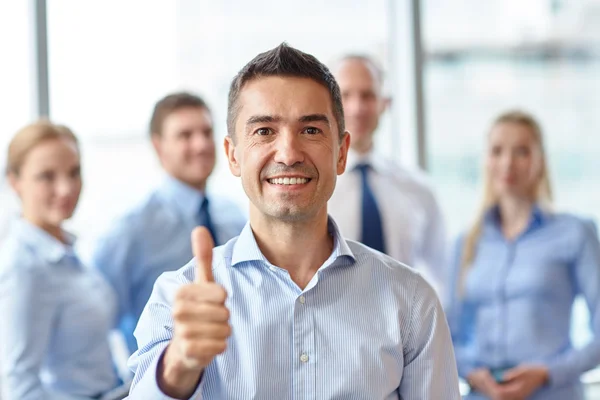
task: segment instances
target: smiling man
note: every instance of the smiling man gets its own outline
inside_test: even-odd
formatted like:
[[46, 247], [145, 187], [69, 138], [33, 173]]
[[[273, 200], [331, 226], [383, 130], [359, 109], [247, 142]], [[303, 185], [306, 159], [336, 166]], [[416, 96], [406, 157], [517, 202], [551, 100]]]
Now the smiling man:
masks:
[[431, 399], [459, 399], [457, 371], [447, 324], [435, 292], [419, 274], [394, 260], [359, 243], [344, 239], [327, 212], [327, 203], [334, 190], [337, 176], [344, 173], [350, 138], [345, 130], [340, 90], [329, 70], [312, 56], [284, 44], [253, 59], [234, 77], [229, 94], [228, 131], [225, 146], [231, 172], [240, 178], [250, 202], [250, 221], [238, 237], [213, 250], [209, 232], [201, 227], [191, 235], [195, 258], [180, 270], [161, 275], [135, 332], [141, 349], [129, 360], [135, 374], [130, 399], [328, 399], [337, 398], [418, 400]]
[[193, 256], [188, 237], [197, 225], [207, 226], [216, 244], [223, 244], [240, 233], [246, 222], [245, 215], [228, 199], [207, 190], [208, 181], [215, 165], [216, 157], [213, 120], [212, 114], [206, 102], [196, 95], [186, 92], [177, 92], [165, 96], [156, 103], [150, 121], [149, 132], [152, 143], [165, 174], [159, 185], [132, 208], [115, 220], [98, 241], [93, 253], [92, 264], [112, 286], [118, 298], [118, 325], [126, 341], [131, 355], [138, 347], [132, 332], [150, 296], [156, 280], [163, 272], [176, 270]]

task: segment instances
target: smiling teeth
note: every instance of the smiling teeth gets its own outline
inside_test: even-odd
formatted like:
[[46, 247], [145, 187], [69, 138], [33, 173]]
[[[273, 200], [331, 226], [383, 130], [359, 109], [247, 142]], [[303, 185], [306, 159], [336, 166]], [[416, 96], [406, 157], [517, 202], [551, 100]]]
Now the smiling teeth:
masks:
[[286, 177], [284, 178], [280, 178], [268, 179], [268, 182], [272, 184], [285, 185], [305, 184], [310, 180], [306, 178], [295, 178], [297, 177], [290, 178]]

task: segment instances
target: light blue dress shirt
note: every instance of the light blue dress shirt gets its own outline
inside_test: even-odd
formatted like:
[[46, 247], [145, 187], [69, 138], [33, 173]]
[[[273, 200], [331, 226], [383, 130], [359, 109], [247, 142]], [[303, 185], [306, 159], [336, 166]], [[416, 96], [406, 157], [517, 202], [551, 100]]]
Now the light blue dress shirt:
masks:
[[[475, 367], [508, 368], [525, 363], [543, 365], [550, 369], [550, 383], [539, 390], [531, 399], [550, 400], [575, 400], [583, 398], [579, 377], [584, 372], [600, 364], [600, 247], [593, 224], [570, 215], [548, 213], [535, 206], [528, 228], [515, 240], [506, 240], [501, 231], [497, 207], [488, 212], [485, 218], [482, 234], [476, 249], [476, 256], [467, 274], [461, 295], [458, 281], [464, 239], [458, 239], [454, 256], [452, 281], [454, 290], [447, 306], [447, 312], [452, 332], [460, 375], [466, 377]], [[594, 338], [584, 349], [573, 349], [570, 338], [570, 324], [574, 299], [579, 294], [583, 295], [590, 310]], [[472, 394], [473, 399], [482, 398]]]
[[[258, 247], [249, 224], [244, 229], [239, 237], [214, 250], [213, 276], [228, 292], [227, 306], [231, 313], [230, 322], [233, 332], [225, 352], [215, 358], [205, 371], [201, 383], [191, 399], [348, 399], [459, 400], [458, 379], [450, 335], [445, 316], [434, 290], [417, 272], [384, 255], [356, 242], [343, 240], [336, 226], [330, 219], [329, 229], [334, 239], [334, 250], [303, 291], [291, 279], [287, 271], [268, 262]], [[173, 335], [172, 303], [175, 293], [181, 286], [194, 281], [195, 262], [193, 260], [178, 271], [166, 273], [160, 277], [135, 333], [141, 348], [130, 358], [130, 367], [135, 373], [130, 399], [159, 400], [168, 399], [156, 385], [156, 365]]]
[[[192, 231], [198, 224], [198, 217], [203, 197], [202, 193], [169, 176], [162, 185], [148, 196], [143, 202], [115, 222], [111, 230], [99, 240], [92, 256], [92, 264], [101, 272], [114, 288], [119, 299], [118, 316], [119, 325], [131, 352], [138, 348], [133, 333], [138, 320], [150, 296], [155, 281], [163, 272], [176, 270], [190, 260], [192, 253], [190, 236]], [[223, 243], [240, 233], [246, 221], [245, 215], [229, 200], [209, 195], [209, 210], [217, 238], [217, 242]]]
[[112, 290], [95, 271], [84, 268], [73, 251], [72, 244], [64, 244], [42, 230], [23, 220], [17, 220], [13, 225], [8, 238], [3, 244], [0, 254], [0, 345], [3, 400], [50, 400], [83, 399], [105, 392], [117, 386], [117, 378], [112, 362], [107, 336], [114, 322], [116, 304]]

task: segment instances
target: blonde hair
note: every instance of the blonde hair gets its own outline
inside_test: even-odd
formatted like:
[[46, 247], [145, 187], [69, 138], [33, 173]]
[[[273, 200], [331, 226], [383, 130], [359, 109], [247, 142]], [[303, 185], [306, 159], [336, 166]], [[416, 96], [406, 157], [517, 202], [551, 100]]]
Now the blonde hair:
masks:
[[20, 129], [14, 136], [10, 142], [8, 148], [8, 153], [6, 170], [6, 174], [11, 174], [18, 176], [27, 156], [31, 150], [43, 142], [54, 139], [65, 139], [73, 141], [79, 150], [79, 145], [78, 140], [74, 133], [66, 126], [54, 124], [47, 120], [39, 120]]
[[[534, 195], [534, 201], [544, 208], [550, 208], [552, 201], [552, 193], [544, 146], [542, 130], [536, 119], [528, 113], [520, 110], [512, 110], [501, 114], [495, 119], [492, 125], [492, 128], [500, 124], [508, 123], [521, 125], [527, 127], [531, 132], [541, 151], [542, 165], [541, 177], [538, 182]], [[484, 218], [489, 209], [497, 204], [498, 200], [494, 194], [491, 185], [490, 178], [486, 173], [484, 184], [483, 199], [474, 223], [465, 236], [463, 247], [461, 265], [461, 283], [476, 255], [476, 248], [482, 232]]]

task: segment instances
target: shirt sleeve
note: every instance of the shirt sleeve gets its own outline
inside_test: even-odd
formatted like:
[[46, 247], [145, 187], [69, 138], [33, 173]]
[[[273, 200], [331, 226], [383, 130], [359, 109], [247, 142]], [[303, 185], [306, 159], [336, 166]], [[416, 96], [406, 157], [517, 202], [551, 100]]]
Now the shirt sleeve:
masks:
[[[135, 334], [140, 348], [132, 355], [128, 363], [131, 371], [135, 373], [131, 388], [129, 399], [134, 400], [176, 400], [165, 395], [158, 386], [157, 375], [158, 368], [165, 350], [173, 336], [173, 325], [172, 308], [173, 298], [180, 285], [187, 283], [175, 272], [168, 272], [162, 274], [157, 280], [148, 303], [141, 315]], [[202, 380], [196, 391], [188, 400], [201, 400], [203, 382]]]
[[458, 377], [449, 329], [444, 312], [433, 288], [422, 278], [418, 276], [411, 312], [411, 318], [404, 352], [405, 364], [399, 392], [401, 398], [408, 400], [421, 400], [438, 399], [457, 400], [461, 398], [458, 385]]
[[427, 188], [427, 198], [423, 199], [426, 206], [427, 218], [427, 223], [420, 256], [423, 262], [427, 267], [431, 274], [437, 289], [441, 296], [445, 295], [448, 284], [446, 280], [447, 274], [447, 242], [445, 222], [443, 214], [439, 205], [433, 193]]
[[54, 288], [49, 284], [42, 271], [36, 270], [24, 265], [16, 265], [5, 273], [0, 280], [0, 348], [2, 372], [2, 387], [4, 395], [7, 399], [34, 400], [54, 400], [61, 399], [60, 395], [50, 393], [44, 386], [40, 378], [40, 370], [46, 358], [49, 345], [57, 312], [56, 291], [60, 288]]
[[115, 325], [128, 313], [131, 311], [131, 289], [130, 276], [129, 272], [139, 260], [134, 260], [136, 253], [135, 243], [134, 240], [135, 236], [131, 230], [130, 223], [124, 220], [120, 221], [108, 232], [97, 241], [92, 257], [92, 264], [95, 269], [100, 272], [107, 281], [112, 287], [116, 294], [118, 303], [118, 310]]
[[578, 380], [580, 375], [600, 364], [600, 244], [597, 237], [595, 227], [590, 223], [582, 222], [582, 242], [576, 259], [572, 266], [572, 276], [577, 292], [583, 295], [590, 312], [591, 329], [593, 334], [593, 340], [581, 349], [575, 349], [564, 353], [548, 364], [550, 376], [550, 386], [560, 386], [566, 383]]
[[471, 342], [467, 333], [472, 331], [474, 323], [474, 310], [466, 306], [462, 300], [461, 283], [462, 258], [464, 242], [463, 236], [457, 238], [449, 254], [449, 261], [447, 271], [447, 289], [444, 301], [444, 307], [452, 338], [459, 376], [466, 378], [472, 370], [476, 369], [475, 355], [470, 349]]

